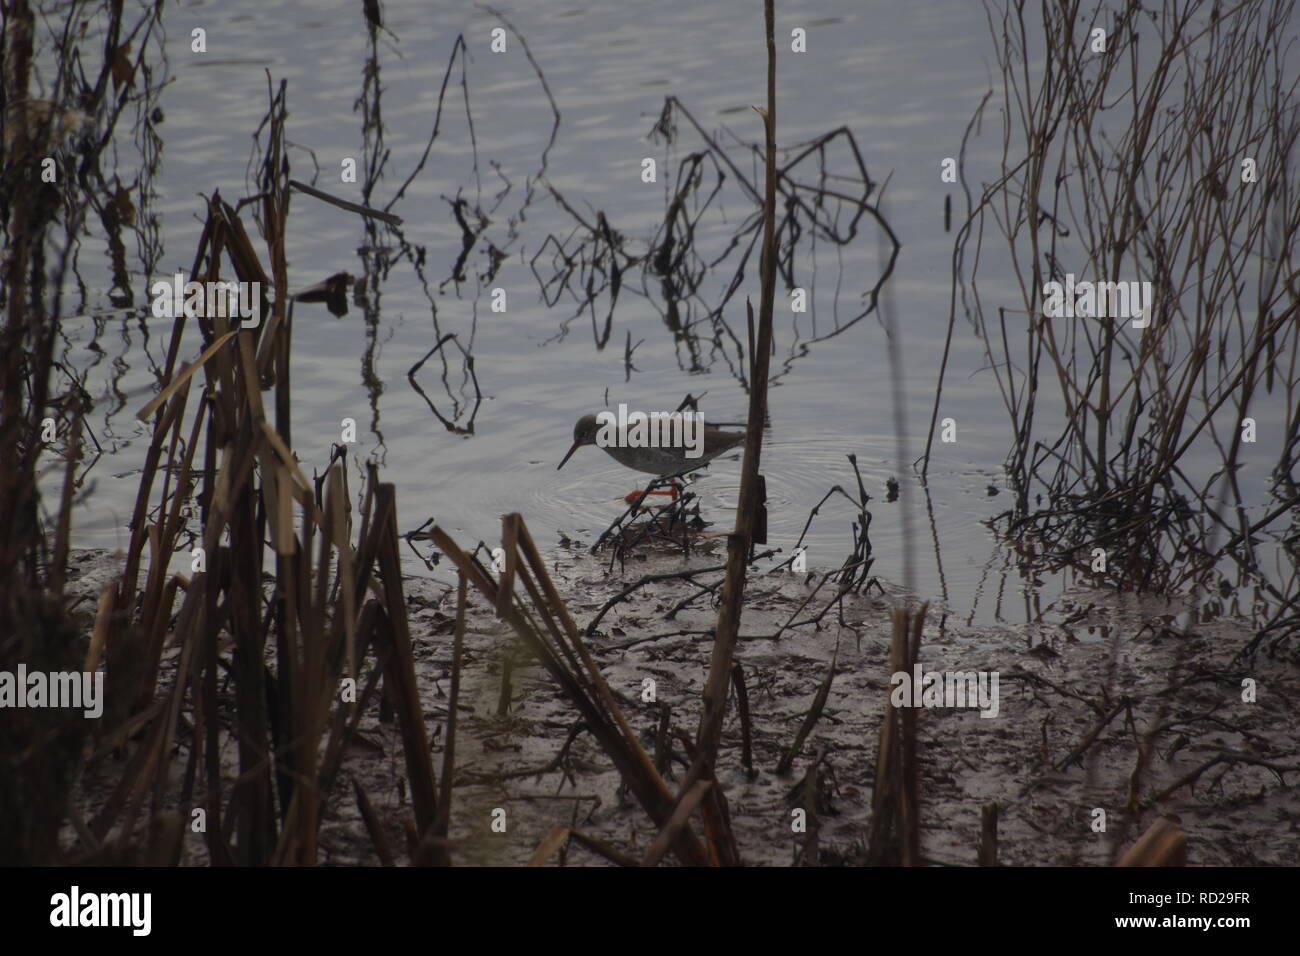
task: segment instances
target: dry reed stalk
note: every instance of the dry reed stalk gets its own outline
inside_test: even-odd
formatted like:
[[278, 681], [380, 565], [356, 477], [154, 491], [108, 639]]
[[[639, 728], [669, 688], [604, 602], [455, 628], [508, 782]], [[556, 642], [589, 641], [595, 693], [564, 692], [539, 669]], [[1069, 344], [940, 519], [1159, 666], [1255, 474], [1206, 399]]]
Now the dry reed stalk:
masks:
[[386, 867], [396, 867], [396, 862], [381, 824], [365, 791], [360, 782], [354, 780], [353, 784], [357, 805], [382, 865]]
[[788, 774], [804, 743], [819, 719], [828, 699], [838, 657], [838, 644], [837, 642], [826, 676], [821, 683], [793, 741], [781, 757], [774, 772], [779, 776]]
[[1163, 817], [1156, 820], [1123, 856], [1116, 865], [1126, 867], [1186, 866], [1188, 862], [1188, 836], [1174, 821]]
[[632, 858], [605, 842], [567, 825], [557, 823], [548, 832], [527, 865], [535, 867], [544, 866], [555, 853], [568, 842], [576, 842], [616, 865], [626, 867], [634, 867], [639, 865], [638, 861]]
[[531, 868], [544, 866], [549, 860], [570, 838], [570, 828], [563, 824], [554, 824], [538, 846], [528, 864]]
[[[869, 861], [878, 864], [896, 860], [906, 866], [920, 865], [919, 824], [919, 776], [916, 752], [916, 709], [912, 707], [893, 707], [891, 692], [887, 692], [885, 716], [881, 726], [867, 852]], [[920, 639], [927, 609], [924, 604], [914, 613], [904, 608], [894, 608], [891, 613], [892, 632], [890, 658], [890, 673], [911, 675], [919, 657]]]
[[677, 803], [668, 821], [661, 827], [660, 831], [642, 858], [640, 866], [656, 866], [667, 852], [679, 839], [691, 816], [704, 800], [708, 790], [715, 786], [712, 780], [698, 780]]
[[457, 724], [468, 598], [466, 577], [462, 574], [458, 576], [457, 597], [457, 606], [453, 644], [451, 679], [442, 768], [442, 788], [439, 798], [435, 830], [438, 836], [446, 838], [449, 830], [452, 783], [455, 766]]
[[[767, 52], [767, 87], [766, 110], [760, 112], [765, 130], [765, 169], [762, 253], [760, 261], [761, 287], [757, 337], [750, 352], [750, 397], [735, 529], [729, 536], [725, 579], [708, 674], [702, 700], [702, 710], [697, 736], [698, 753], [679, 790], [679, 803], [701, 783], [714, 777], [713, 769], [721, 739], [727, 696], [743, 604], [747, 565], [752, 551], [754, 524], [759, 505], [759, 469], [766, 412], [776, 275], [776, 56], [773, 0], [764, 0], [764, 17]], [[726, 820], [725, 799], [719, 786], [707, 790], [716, 818]], [[732, 849], [719, 861], [728, 866], [740, 863], [734, 851], [734, 839], [727, 833], [721, 845]]]
[[[732, 676], [732, 683], [736, 694], [738, 714], [740, 720], [742, 740], [742, 765], [748, 774], [753, 775], [751, 718], [747, 691], [742, 664], [738, 661], [733, 665]], [[661, 727], [661, 734], [666, 731], [666, 715], [665, 726]], [[665, 710], [665, 716], [669, 711]]]
[[981, 812], [981, 834], [978, 857], [979, 866], [998, 867], [998, 829], [999, 807], [996, 802], [983, 805]]

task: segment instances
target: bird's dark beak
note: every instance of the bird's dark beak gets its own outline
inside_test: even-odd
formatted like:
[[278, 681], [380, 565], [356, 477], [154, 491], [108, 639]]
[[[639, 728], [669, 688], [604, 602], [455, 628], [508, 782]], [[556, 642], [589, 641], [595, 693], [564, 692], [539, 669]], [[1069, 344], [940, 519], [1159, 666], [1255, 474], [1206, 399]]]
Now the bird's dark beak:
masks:
[[557, 470], [561, 469], [563, 466], [576, 451], [581, 447], [581, 443], [575, 442], [571, 447], [557, 467]]

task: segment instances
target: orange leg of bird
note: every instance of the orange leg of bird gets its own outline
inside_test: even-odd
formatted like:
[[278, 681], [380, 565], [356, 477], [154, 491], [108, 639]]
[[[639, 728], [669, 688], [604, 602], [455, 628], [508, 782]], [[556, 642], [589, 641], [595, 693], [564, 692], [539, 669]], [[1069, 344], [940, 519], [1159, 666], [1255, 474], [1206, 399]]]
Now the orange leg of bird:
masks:
[[634, 504], [643, 493], [648, 496], [653, 495], [670, 495], [674, 502], [679, 498], [679, 490], [674, 484], [667, 490], [653, 490], [646, 492], [639, 489], [631, 492], [622, 499], [626, 504], [630, 505]]

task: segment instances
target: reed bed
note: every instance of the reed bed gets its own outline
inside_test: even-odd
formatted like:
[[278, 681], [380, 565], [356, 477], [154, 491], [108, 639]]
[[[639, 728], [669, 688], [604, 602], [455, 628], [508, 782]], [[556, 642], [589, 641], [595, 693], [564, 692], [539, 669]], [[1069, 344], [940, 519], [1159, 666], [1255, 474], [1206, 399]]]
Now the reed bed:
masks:
[[[281, 84], [268, 109], [256, 207], [271, 270], [262, 267], [238, 208], [212, 194], [189, 278], [206, 283], [232, 277], [259, 290], [262, 321], [250, 329], [221, 314], [175, 315], [158, 393], [137, 416], [152, 427], [120, 576], [100, 591], [88, 648], [78, 655], [78, 622], [63, 604], [71, 504], [84, 432], [78, 392], [63, 400], [67, 469], [52, 557], [35, 514], [35, 473], [51, 371], [59, 315], [44, 313], [39, 191], [10, 191], [6, 318], [5, 433], [26, 456], [22, 467], [4, 469], [5, 500], [34, 520], [5, 524], [6, 634], [0, 664], [106, 672], [105, 717], [86, 740], [85, 722], [57, 710], [26, 712], [3, 733], [5, 830], [0, 842], [6, 862], [178, 862], [186, 830], [201, 834], [212, 865], [309, 864], [317, 862], [321, 810], [364, 709], [382, 692], [400, 727], [414, 820], [411, 859], [446, 864], [450, 789], [439, 790], [415, 679], [402, 585], [394, 490], [372, 473], [359, 516], [353, 516], [342, 450], [313, 481], [290, 450], [290, 344], [292, 320], [284, 244], [291, 189], [284, 152], [285, 88]], [[30, 43], [31, 13], [23, 3], [6, 12], [8, 102], [21, 100], [23, 43]], [[123, 760], [110, 789], [91, 806], [73, 784]], [[11, 185], [29, 171], [26, 148], [6, 154], [5, 181]], [[121, 61], [107, 58], [101, 86], [128, 81]], [[454, 708], [448, 720], [443, 779], [453, 770]], [[5, 124], [14, 145], [35, 133], [18, 119]], [[74, 855], [58, 848], [60, 828], [75, 830]], [[360, 785], [355, 795], [369, 826], [374, 818]], [[107, 31], [117, 50], [118, 20]], [[153, 27], [149, 17], [131, 35]]]
[[[1290, 5], [1246, 1], [1224, 10], [1208, 2], [1086, 7], [1077, 1], [1039, 6], [1012, 0], [985, 4], [1003, 83], [994, 92], [1001, 116], [999, 173], [978, 190], [966, 159], [969, 136], [982, 123], [986, 97], [963, 138], [961, 180], [968, 208], [954, 245], [950, 339], [957, 314], [964, 315], [980, 336], [1015, 437], [1005, 466], [1016, 500], [995, 526], [1033, 561], [1077, 568], [1089, 580], [1119, 588], [1163, 592], [1214, 588], [1257, 596], [1231, 610], [1256, 618], [1257, 640], [1274, 649], [1300, 631], [1300, 585], [1291, 525], [1299, 502], [1293, 474], [1300, 444], [1300, 385], [1295, 358], [1300, 342], [1300, 274], [1296, 260], [1300, 222], [1295, 155], [1300, 118], [1293, 58], [1285, 43], [1294, 10]], [[1069, 275], [1088, 281], [1147, 281], [1153, 293], [1141, 328], [1099, 306], [1087, 314], [1045, 317], [1046, 283]], [[993, 281], [987, 242], [1000, 233], [1011, 262], [1011, 283]], [[941, 370], [924, 465], [930, 464], [943, 387]], [[1105, 31], [1105, 53], [1093, 51], [1095, 29]], [[1240, 477], [1248, 462], [1257, 485], [1249, 488]]]
[[[82, 54], [72, 20], [53, 39], [53, 74], [37, 87], [41, 19], [26, 0], [16, 0], [3, 8], [3, 75], [0, 79], [0, 228], [4, 238], [0, 269], [0, 448], [4, 449], [0, 494], [7, 516], [0, 524], [0, 669], [12, 673], [19, 662], [47, 671], [77, 670], [85, 654], [79, 631], [89, 623], [71, 611], [64, 598], [73, 506], [88, 489], [88, 475], [102, 449], [87, 416], [91, 403], [82, 374], [65, 366], [58, 350], [66, 284], [79, 277], [80, 238], [97, 218], [109, 239], [110, 267], [120, 290], [127, 289], [123, 236], [136, 228], [146, 255], [156, 248], [156, 237], [135, 223], [136, 205], [157, 169], [158, 141], [152, 120], [158, 90], [149, 80], [157, 53], [159, 10], [147, 9], [133, 22], [118, 4], [107, 11], [100, 34], [102, 48]], [[79, 756], [87, 739], [87, 721], [58, 711], [6, 710], [0, 744], [0, 857], [42, 863], [56, 858], [60, 815], [78, 773]], [[136, 197], [102, 170], [115, 129], [134, 121], [141, 164]], [[58, 500], [48, 514], [40, 498], [43, 458], [63, 477]], [[100, 635], [106, 622], [101, 618], [93, 623]], [[40, 87], [46, 99], [32, 95]]]

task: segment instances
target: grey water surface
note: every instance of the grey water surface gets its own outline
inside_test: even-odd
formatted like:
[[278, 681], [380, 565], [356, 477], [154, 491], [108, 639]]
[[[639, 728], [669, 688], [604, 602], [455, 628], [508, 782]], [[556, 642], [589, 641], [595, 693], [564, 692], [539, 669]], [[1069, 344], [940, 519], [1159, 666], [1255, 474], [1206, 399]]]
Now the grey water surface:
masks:
[[[578, 416], [626, 401], [632, 409], [671, 410], [691, 392], [710, 422], [743, 422], [748, 404], [732, 345], [707, 333], [692, 345], [674, 333], [637, 275], [625, 276], [604, 348], [598, 346], [610, 299], [599, 297], [594, 313], [569, 296], [548, 306], [536, 273], [546, 274], [548, 234], [563, 240], [575, 226], [548, 186], [589, 222], [599, 210], [634, 250], [644, 250], [662, 219], [681, 162], [704, 143], [681, 116], [673, 145], [649, 137], [667, 96], [675, 96], [757, 184], [762, 172], [740, 143], [758, 141], [765, 80], [761, 5], [753, 0], [500, 3], [509, 24], [506, 53], [491, 53], [491, 33], [503, 22], [488, 8], [459, 3], [386, 0], [378, 50], [385, 170], [368, 201], [382, 208], [422, 160], [457, 34], [464, 34], [468, 56], [451, 70], [439, 134], [420, 173], [394, 206], [407, 241], [425, 251], [421, 270], [399, 259], [367, 293], [373, 319], [354, 303], [340, 319], [321, 305], [296, 305], [293, 344], [293, 444], [307, 473], [324, 468], [345, 418], [358, 424], [348, 463], [354, 493], [372, 457], [395, 485], [402, 531], [435, 519], [467, 544], [498, 539], [501, 514], [519, 510], [545, 550], [567, 535], [588, 544], [622, 508], [619, 499], [642, 480], [596, 449], [585, 448], [557, 473]], [[800, 263], [812, 298], [807, 314], [791, 314], [787, 289], [778, 286], [774, 381], [762, 465], [769, 496], [769, 544], [790, 550], [815, 505], [834, 484], [856, 492], [848, 455], [856, 455], [870, 503], [874, 572], [978, 623], [1020, 620], [1067, 585], [1061, 578], [1024, 576], [982, 522], [1011, 505], [1000, 470], [1013, 437], [980, 341], [959, 316], [940, 415], [956, 419], [957, 442], [935, 445], [927, 496], [910, 468], [924, 448], [949, 312], [953, 234], [944, 230], [944, 197], [964, 210], [960, 187], [940, 182], [940, 163], [957, 152], [972, 111], [997, 80], [983, 5], [964, 1], [827, 0], [778, 10], [778, 136], [785, 146], [843, 127], [851, 131], [901, 249], [878, 311], [831, 335], [860, 310], [890, 248], [881, 228], [864, 219], [853, 243], [807, 249]], [[342, 198], [362, 203], [361, 184], [340, 181], [344, 158], [365, 165], [360, 96], [370, 47], [360, 3], [222, 1], [168, 6], [164, 18], [169, 84], [162, 95], [164, 149], [154, 187], [163, 254], [149, 276], [133, 261], [134, 311], [113, 310], [107, 268], [99, 276], [88, 252], [86, 317], [65, 323], [73, 357], [92, 367], [93, 426], [106, 454], [93, 470], [94, 489], [74, 512], [77, 546], [123, 548], [150, 428], [133, 417], [157, 388], [171, 324], [146, 316], [149, 281], [189, 268], [201, 226], [204, 195], [217, 188], [228, 201], [256, 192], [248, 164], [270, 87], [287, 80], [292, 175]], [[370, 238], [360, 217], [297, 193], [289, 217], [289, 277], [295, 291], [342, 270], [361, 276]], [[406, 374], [448, 332], [470, 353], [480, 396], [471, 434], [454, 434], [441, 424]], [[833, 497], [817, 515], [808, 538], [809, 567], [837, 567], [852, 546], [852, 507]], [[416, 380], [444, 416], [465, 426], [477, 397], [454, 352], [446, 384], [438, 355], [426, 362]], [[696, 239], [711, 260], [755, 207], [730, 171]], [[451, 278], [462, 237], [449, 201], [458, 195], [483, 209], [492, 222], [485, 234], [505, 255], [494, 277], [483, 241], [471, 252], [460, 283]], [[740, 465], [731, 455], [714, 463], [694, 487], [715, 530], [733, 521]], [[906, 461], [896, 445], [886, 318], [899, 329]], [[759, 300], [756, 260], [726, 312], [730, 327], [744, 338], [744, 296]], [[909, 508], [915, 580], [904, 582], [904, 508]], [[552, 108], [517, 35], [522, 35], [561, 116], [552, 144]], [[1001, 144], [976, 139], [966, 158], [987, 165]], [[807, 29], [807, 53], [788, 51], [793, 28]], [[189, 50], [194, 27], [207, 30], [207, 54]], [[903, 502], [885, 501], [888, 478], [904, 482]], [[658, 162], [658, 182], [641, 181], [646, 156]], [[443, 576], [411, 555], [411, 574]], [[734, 251], [718, 271], [724, 284], [739, 260]], [[490, 307], [495, 287], [506, 292], [505, 312]], [[1004, 254], [989, 244], [990, 272]]]

